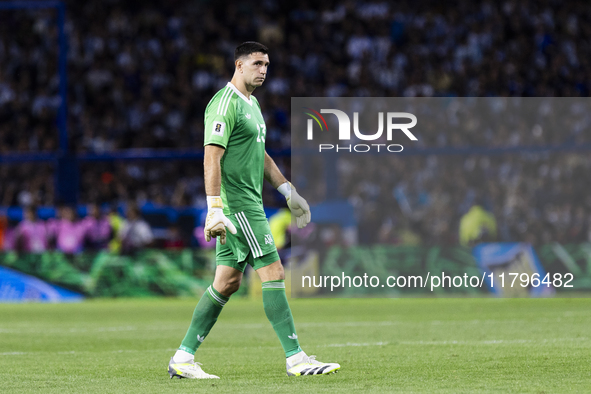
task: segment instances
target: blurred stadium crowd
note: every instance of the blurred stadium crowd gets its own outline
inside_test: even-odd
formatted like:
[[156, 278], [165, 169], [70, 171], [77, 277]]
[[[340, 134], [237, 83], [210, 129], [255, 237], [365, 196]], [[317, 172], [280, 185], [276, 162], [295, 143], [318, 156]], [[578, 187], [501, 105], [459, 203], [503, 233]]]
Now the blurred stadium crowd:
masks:
[[[173, 0], [162, 3], [131, 1], [67, 1], [68, 65], [68, 125], [70, 146], [74, 151], [100, 153], [132, 148], [201, 148], [203, 137], [203, 111], [211, 96], [232, 77], [234, 47], [242, 41], [256, 39], [270, 47], [269, 80], [255, 94], [261, 103], [267, 125], [267, 149], [286, 150], [290, 148], [290, 97], [408, 96], [589, 96], [591, 85], [591, 9], [585, 1], [459, 1], [452, 7], [436, 1], [361, 2], [342, 0], [319, 2], [244, 1], [237, 3]], [[515, 153], [489, 157], [413, 157], [395, 161], [393, 169], [378, 180], [367, 179], [365, 186], [347, 185], [352, 202], [389, 198], [392, 188], [419, 195], [413, 215], [382, 215], [366, 203], [360, 222], [360, 242], [376, 227], [385, 242], [402, 242], [390, 229], [407, 230], [422, 242], [457, 242], [457, 227], [461, 217], [477, 199], [474, 184], [499, 222], [498, 239], [533, 241], [588, 239], [591, 203], [582, 197], [580, 179], [591, 166], [590, 155], [551, 155], [523, 156]], [[55, 16], [54, 11], [0, 11], [0, 153], [56, 151], [58, 145], [55, 115], [59, 105]], [[80, 203], [154, 202], [162, 205], [183, 206], [203, 204], [202, 164], [194, 161], [154, 161], [82, 165]], [[1, 206], [55, 205], [51, 165], [35, 164], [0, 165]], [[511, 129], [476, 139], [476, 130], [459, 128], [451, 134], [447, 132], [421, 139], [421, 147], [511, 146], [578, 144], [591, 142], [591, 133], [560, 132], [526, 135]], [[281, 168], [289, 174], [290, 164], [288, 158], [278, 160]], [[513, 174], [512, 183], [502, 184], [507, 172]], [[428, 187], [412, 186], [428, 178]], [[473, 182], [462, 185], [464, 177], [475, 177]], [[267, 203], [276, 197], [267, 189]], [[387, 186], [378, 183], [388, 178]]]
[[358, 223], [358, 240], [360, 244], [389, 243], [454, 245], [460, 243], [468, 245], [484, 241], [527, 242], [537, 245], [554, 242], [571, 243], [591, 241], [591, 200], [581, 179], [587, 179], [591, 169], [591, 161], [588, 154], [561, 154], [545, 152], [525, 155], [505, 154], [490, 156], [430, 156], [427, 160], [423, 157], [413, 156], [388, 160], [381, 159], [381, 169], [371, 165], [376, 159], [368, 159], [365, 166], [359, 166], [359, 160], [355, 160], [355, 167], [341, 162], [341, 168], [349, 175], [343, 178], [342, 190], [356, 208]]
[[[415, 115], [420, 122], [412, 130], [418, 141], [411, 141], [402, 133], [393, 133], [390, 141], [385, 132], [375, 141], [365, 141], [353, 136], [350, 141], [337, 141], [330, 133], [315, 133], [312, 141], [304, 135], [295, 136], [292, 141], [293, 156], [292, 173], [294, 183], [306, 188], [303, 192], [311, 203], [321, 203], [337, 197], [346, 198], [356, 209], [360, 243], [387, 243], [468, 244], [485, 240], [513, 241], [518, 240], [537, 244], [555, 241], [565, 243], [591, 240], [591, 199], [585, 190], [591, 167], [590, 145], [583, 142], [591, 130], [591, 100], [577, 98], [493, 98], [398, 99], [342, 99], [331, 103], [347, 113], [358, 111], [359, 127], [366, 134], [374, 133], [377, 126], [377, 112], [387, 108], [403, 109]], [[382, 144], [382, 152], [387, 144], [401, 144], [409, 154], [416, 145], [435, 147], [420, 155], [392, 153], [336, 153], [334, 148], [318, 152], [318, 143], [330, 146], [337, 143], [341, 150], [350, 145]], [[294, 108], [293, 126], [298, 130], [308, 117], [298, 116]], [[550, 144], [546, 141], [557, 137], [571, 139], [569, 144]], [[335, 116], [326, 115], [329, 129], [337, 128]], [[306, 100], [305, 106], [321, 107], [321, 99]], [[317, 168], [328, 168], [328, 172], [338, 174], [330, 180]], [[468, 141], [457, 140], [456, 130], [470, 136]], [[457, 144], [457, 149], [449, 149], [447, 142], [448, 137]], [[478, 154], [478, 148], [486, 144], [489, 154]], [[482, 212], [470, 209], [474, 206], [482, 207]]]
[[142, 247], [150, 246], [155, 238], [150, 227], [141, 217], [139, 209], [135, 207], [129, 207], [126, 220], [115, 210], [111, 210], [108, 215], [104, 215], [98, 206], [93, 204], [88, 207], [87, 215], [82, 219], [76, 218], [76, 211], [71, 207], [65, 206], [59, 207], [56, 217], [42, 220], [38, 217], [38, 211], [32, 207], [25, 208], [23, 212], [23, 218], [14, 228], [7, 228], [5, 223], [0, 223], [0, 241], [3, 250], [12, 250], [31, 253], [40, 253], [50, 250], [58, 250], [66, 254], [75, 254], [84, 250], [95, 250], [108, 249], [112, 252], [117, 253], [121, 252], [130, 253]]
[[193, 214], [184, 214], [184, 220], [177, 220], [175, 224], [170, 225], [168, 220], [162, 221], [162, 212], [151, 212], [151, 217], [156, 218], [154, 224], [165, 223], [168, 227], [154, 227], [143, 217], [142, 212], [137, 205], [129, 204], [124, 210], [113, 205], [106, 209], [95, 204], [75, 208], [67, 205], [62, 205], [55, 208], [38, 208], [30, 206], [23, 209], [22, 220], [16, 223], [8, 223], [7, 217], [0, 216], [0, 250], [33, 253], [41, 253], [55, 250], [68, 255], [73, 255], [85, 251], [108, 251], [115, 254], [132, 254], [143, 248], [179, 249], [190, 246], [197, 246], [208, 249], [215, 247], [215, 241], [207, 242], [204, 237], [202, 227], [195, 227], [195, 219]]

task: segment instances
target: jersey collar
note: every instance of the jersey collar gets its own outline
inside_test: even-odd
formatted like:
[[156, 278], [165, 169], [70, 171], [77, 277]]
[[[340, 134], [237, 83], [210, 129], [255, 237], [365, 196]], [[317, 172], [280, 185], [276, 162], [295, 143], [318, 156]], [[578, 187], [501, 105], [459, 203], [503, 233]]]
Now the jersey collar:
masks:
[[252, 101], [253, 100], [248, 98], [243, 94], [230, 82], [229, 83], [228, 81], [227, 86], [233, 89], [235, 93], [250, 105], [252, 106], [253, 105]]

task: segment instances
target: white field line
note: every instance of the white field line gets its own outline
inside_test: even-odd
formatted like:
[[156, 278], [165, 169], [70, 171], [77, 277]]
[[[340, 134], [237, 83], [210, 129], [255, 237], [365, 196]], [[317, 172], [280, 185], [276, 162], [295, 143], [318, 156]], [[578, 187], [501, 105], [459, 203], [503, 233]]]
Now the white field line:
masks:
[[36, 355], [36, 356], [49, 354], [70, 355], [84, 354], [99, 353], [127, 353], [160, 352], [166, 352], [164, 351], [173, 352], [177, 350], [171, 348], [169, 349], [159, 349], [137, 350], [126, 350], [100, 351], [96, 352], [88, 351], [47, 351], [25, 352], [8, 352], [0, 353], [0, 356], [9, 356], [32, 355]]
[[519, 339], [497, 340], [466, 341], [446, 340], [448, 341], [399, 341], [398, 344], [403, 345], [420, 345], [418, 346], [427, 345], [491, 345], [514, 344], [542, 344], [562, 342], [585, 342], [591, 339], [584, 337], [580, 337], [578, 338], [557, 338], [534, 340]]
[[[304, 322], [296, 323], [296, 327], [312, 328], [319, 327], [365, 327], [388, 326], [424, 326], [432, 325], [436, 326], [445, 325], [478, 325], [482, 324], [486, 325], [497, 324], [527, 324], [557, 322], [564, 321], [561, 317], [551, 319], [544, 318], [536, 319], [492, 320], [494, 319], [480, 320], [457, 320], [407, 321], [355, 321], [333, 322]], [[19, 325], [11, 327], [0, 327], [0, 334], [27, 334], [31, 333], [46, 334], [69, 334], [93, 332], [111, 332], [175, 330], [181, 329], [186, 330], [188, 322], [173, 324], [150, 324], [138, 326], [74, 327], [67, 329], [60, 327], [44, 327]], [[219, 329], [229, 328], [234, 329], [251, 329], [270, 328], [270, 323], [226, 323], [220, 322], [216, 327]]]
[[348, 343], [343, 343], [331, 344], [316, 346], [319, 347], [323, 347], [321, 348], [330, 347], [358, 347], [379, 346], [384, 346], [389, 344], [389, 342], [380, 342], [360, 343], [356, 343], [346, 342]]
[[[545, 344], [551, 344], [561, 342], [588, 342], [591, 338], [582, 337], [577, 338], [557, 338], [537, 340], [514, 339], [506, 340], [457, 341], [453, 340], [441, 341], [409, 341], [387, 342], [386, 341], [357, 343], [353, 342], [341, 343], [336, 343], [314, 346], [310, 346], [310, 348], [335, 348], [358, 347], [368, 347], [394, 345], [413, 346], [426, 346], [473, 345], [503, 345], [526, 344], [540, 345]], [[57, 351], [49, 352], [45, 351], [27, 352], [11, 351], [13, 352], [1, 352], [0, 356], [14, 356], [33, 355], [37, 356], [45, 354], [72, 355], [92, 354], [101, 353], [134, 353], [157, 352], [173, 352], [177, 350], [176, 348], [167, 348], [164, 349], [130, 350], [131, 349], [91, 352], [93, 351]], [[204, 348], [199, 350], [200, 352], [207, 351], [205, 352], [213, 351], [218, 352], [223, 349], [236, 350], [237, 347], [226, 346], [216, 347], [212, 348]], [[241, 346], [240, 349], [274, 349], [278, 346]]]
[[[9, 328], [0, 328], [0, 333], [14, 334], [27, 333], [37, 333], [41, 334], [46, 333], [70, 334], [75, 333], [100, 332], [146, 331], [163, 330], [169, 329], [174, 330], [181, 328], [185, 330], [188, 323], [178, 323], [180, 324], [134, 326], [94, 327], [84, 328], [86, 327], [76, 327], [65, 329], [56, 327], [52, 328], [29, 327]], [[380, 322], [319, 322], [303, 323], [295, 324], [299, 327], [329, 327], [333, 326], [350, 327], [389, 326], [400, 324], [399, 322], [385, 321]], [[271, 328], [269, 323], [242, 324], [224, 323], [217, 324], [218, 329], [222, 328], [241, 329], [250, 329]]]
[[[96, 353], [104, 353], [102, 352], [80, 351], [61, 351], [47, 352], [43, 351], [37, 352], [20, 352], [16, 351], [14, 352], [8, 352], [0, 353], [0, 356], [12, 356], [29, 355], [52, 354], [68, 355]], [[388, 344], [388, 342], [375, 342], [371, 343], [355, 343], [331, 344], [316, 346], [317, 348], [336, 347], [350, 347], [384, 346]], [[133, 350], [118, 350], [106, 351], [106, 353], [130, 353], [153, 352], [173, 352], [177, 350], [176, 348], [170, 348], [166, 349]], [[225, 347], [206, 348], [198, 350], [201, 352], [204, 351], [218, 351], [222, 349], [236, 350], [236, 347], [225, 346]], [[275, 349], [278, 346], [244, 346], [239, 348]]]

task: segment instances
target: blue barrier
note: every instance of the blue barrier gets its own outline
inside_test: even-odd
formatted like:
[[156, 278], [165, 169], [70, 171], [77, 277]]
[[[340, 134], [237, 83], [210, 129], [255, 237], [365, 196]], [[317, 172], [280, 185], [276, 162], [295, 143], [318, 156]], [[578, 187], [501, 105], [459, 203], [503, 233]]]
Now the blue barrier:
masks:
[[[195, 220], [195, 227], [204, 222], [207, 209], [203, 208], [196, 208], [190, 207], [180, 208], [176, 208], [168, 206], [156, 206], [151, 203], [147, 203], [140, 208], [142, 215], [161, 215], [166, 218], [167, 224], [165, 227], [169, 225], [175, 224], [181, 215], [194, 216]], [[42, 221], [56, 217], [57, 211], [55, 207], [46, 206], [37, 208], [37, 215]], [[7, 218], [11, 221], [18, 222], [23, 219], [23, 208], [19, 207], [9, 207], [5, 209]], [[76, 205], [76, 212], [79, 218], [87, 215], [87, 205]], [[269, 218], [277, 212], [279, 208], [265, 208], [266, 217]], [[120, 214], [125, 215], [126, 207], [123, 203], [116, 208]], [[313, 207], [314, 212], [324, 208], [319, 207]], [[103, 210], [108, 206], [102, 206]]]
[[[551, 285], [542, 283], [546, 273], [532, 245], [525, 243], [487, 243], [474, 246], [472, 253], [479, 267], [484, 275], [483, 279], [490, 291], [495, 294], [501, 296], [507, 295], [512, 296], [524, 295], [528, 294], [535, 297], [553, 295], [555, 290]], [[534, 273], [538, 279], [537, 286], [522, 286], [521, 280], [516, 280], [518, 276], [525, 275], [529, 278], [533, 278]]]
[[21, 273], [15, 270], [0, 266], [0, 302], [16, 302], [29, 301], [52, 302], [71, 302], [80, 301], [84, 299], [82, 295], [74, 292], [46, 282], [32, 276]]
[[[354, 209], [347, 201], [341, 200], [334, 200], [311, 206], [313, 217], [313, 222], [319, 224], [335, 223], [343, 227], [347, 227], [356, 225], [356, 221], [352, 213]], [[176, 208], [168, 206], [155, 206], [151, 203], [147, 203], [140, 208], [142, 215], [161, 215], [168, 223], [163, 226], [154, 226], [162, 228], [175, 224], [181, 215], [192, 216], [195, 218], [194, 226], [196, 227], [204, 223], [207, 209], [203, 208], [194, 208], [190, 207], [182, 208]], [[20, 207], [10, 207], [6, 209], [6, 215], [10, 221], [17, 222], [23, 220], [23, 209]], [[37, 211], [37, 215], [40, 219], [45, 220], [56, 217], [56, 207], [39, 207]], [[87, 213], [87, 205], [78, 205], [76, 208], [77, 216], [84, 217]], [[280, 208], [271, 208], [265, 207], [265, 216], [269, 218], [277, 212]], [[117, 208], [120, 214], [124, 215], [126, 207], [122, 204]]]

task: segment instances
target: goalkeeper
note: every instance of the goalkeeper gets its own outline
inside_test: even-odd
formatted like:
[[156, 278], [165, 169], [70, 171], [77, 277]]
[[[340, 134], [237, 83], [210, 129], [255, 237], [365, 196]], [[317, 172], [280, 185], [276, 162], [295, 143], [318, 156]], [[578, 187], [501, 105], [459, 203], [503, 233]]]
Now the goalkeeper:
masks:
[[245, 42], [235, 49], [235, 70], [232, 80], [212, 98], [205, 111], [205, 139], [204, 176], [208, 210], [204, 231], [207, 241], [216, 236], [216, 270], [213, 284], [209, 286], [197, 305], [189, 328], [181, 345], [171, 360], [168, 369], [171, 378], [218, 378], [217, 376], [205, 373], [194, 359], [195, 352], [205, 339], [231, 295], [238, 290], [247, 264], [251, 265], [262, 281], [264, 310], [278, 337], [286, 356], [287, 376], [316, 375], [331, 373], [340, 368], [340, 364], [319, 362], [312, 356], [307, 356], [300, 347], [291, 311], [285, 294], [284, 271], [263, 209], [262, 194], [264, 178], [285, 196], [297, 224], [301, 229], [312, 220], [309, 206], [282, 174], [265, 150], [266, 128], [259, 103], [251, 93], [264, 82], [269, 64], [268, 50], [264, 45], [254, 42]]

